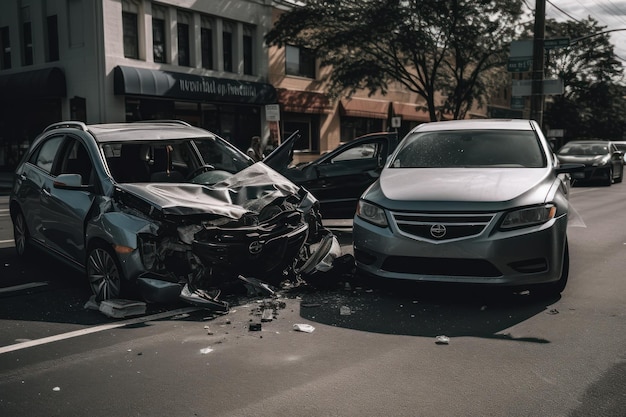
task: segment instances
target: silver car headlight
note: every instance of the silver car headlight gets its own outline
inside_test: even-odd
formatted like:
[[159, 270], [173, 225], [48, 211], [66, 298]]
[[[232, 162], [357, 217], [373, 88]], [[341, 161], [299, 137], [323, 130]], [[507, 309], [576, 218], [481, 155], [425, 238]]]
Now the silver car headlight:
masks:
[[532, 226], [544, 223], [552, 219], [556, 216], [557, 209], [555, 205], [551, 204], [545, 204], [545, 205], [533, 207], [529, 207], [510, 212], [505, 215], [499, 227], [502, 230], [508, 230]]
[[377, 226], [382, 227], [387, 227], [388, 223], [383, 209], [373, 204], [367, 202], [363, 200], [360, 200], [357, 206], [356, 215], [362, 219]]

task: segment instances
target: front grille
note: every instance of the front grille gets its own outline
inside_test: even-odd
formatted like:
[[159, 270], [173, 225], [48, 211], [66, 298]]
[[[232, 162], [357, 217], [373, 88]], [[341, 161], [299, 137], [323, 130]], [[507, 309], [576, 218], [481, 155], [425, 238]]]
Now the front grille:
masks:
[[491, 221], [495, 217], [493, 213], [422, 213], [408, 213], [392, 212], [392, 216], [395, 223], [399, 230], [404, 234], [417, 239], [437, 242], [470, 237], [480, 234]]
[[503, 275], [494, 265], [487, 261], [482, 259], [441, 258], [410, 257], [408, 256], [389, 256], [382, 265], [382, 269], [390, 272], [401, 273], [425, 275], [460, 276], [485, 277], [498, 277]]

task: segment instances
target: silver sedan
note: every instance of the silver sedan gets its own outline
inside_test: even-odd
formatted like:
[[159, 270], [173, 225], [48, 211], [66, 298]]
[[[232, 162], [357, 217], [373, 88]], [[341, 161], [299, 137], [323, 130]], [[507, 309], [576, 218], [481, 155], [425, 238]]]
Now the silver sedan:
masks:
[[549, 294], [561, 293], [567, 283], [569, 264], [567, 236], [569, 173], [583, 169], [582, 165], [560, 165], [539, 127], [533, 120], [468, 120], [426, 123], [415, 128], [403, 139], [383, 170], [379, 179], [362, 195], [354, 220], [354, 252], [358, 270], [362, 273], [383, 278], [429, 281], [517, 286], [531, 286]]

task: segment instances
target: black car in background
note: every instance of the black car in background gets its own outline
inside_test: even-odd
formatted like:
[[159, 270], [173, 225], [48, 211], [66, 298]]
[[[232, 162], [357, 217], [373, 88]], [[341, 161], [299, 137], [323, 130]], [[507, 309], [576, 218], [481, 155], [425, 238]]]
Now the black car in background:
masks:
[[624, 167], [624, 155], [613, 142], [601, 140], [577, 140], [566, 143], [557, 153], [557, 157], [561, 163], [576, 163], [585, 165], [584, 172], [575, 174], [573, 178], [578, 181], [601, 181], [604, 185], [609, 186], [614, 182], [619, 183], [623, 181]]
[[294, 183], [303, 187], [313, 194], [320, 203], [321, 211], [323, 218], [352, 218], [356, 210], [357, 202], [364, 191], [378, 178], [387, 158], [395, 149], [398, 143], [398, 135], [394, 132], [371, 133], [351, 140], [328, 152], [313, 161], [292, 166], [294, 144], [301, 137], [297, 132], [291, 136], [263, 161], [275, 169]]

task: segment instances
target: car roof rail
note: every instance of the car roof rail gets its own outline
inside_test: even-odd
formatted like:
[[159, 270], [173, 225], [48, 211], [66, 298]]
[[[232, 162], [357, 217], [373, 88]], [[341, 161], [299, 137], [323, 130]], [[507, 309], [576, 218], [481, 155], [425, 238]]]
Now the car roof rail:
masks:
[[83, 122], [79, 121], [63, 121], [65, 122], [60, 122], [54, 123], [48, 126], [44, 129], [43, 133], [56, 129], [65, 128], [72, 128], [79, 129], [84, 131], [88, 131], [87, 125]]
[[153, 120], [141, 120], [133, 122], [135, 123], [171, 123], [178, 124], [190, 127], [194, 127], [192, 125], [185, 121], [176, 119], [155, 119]]

